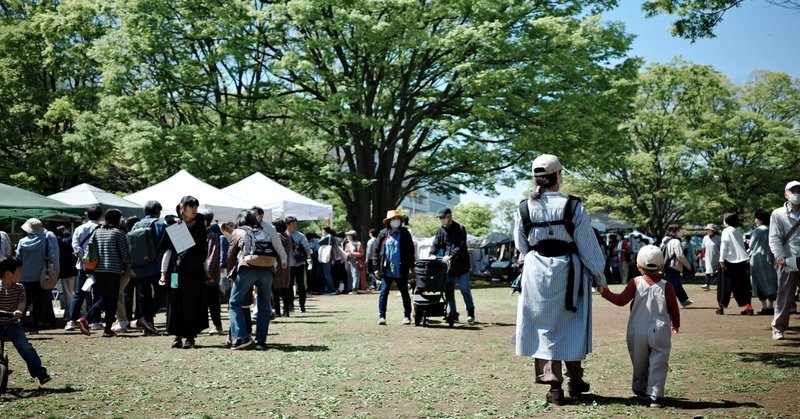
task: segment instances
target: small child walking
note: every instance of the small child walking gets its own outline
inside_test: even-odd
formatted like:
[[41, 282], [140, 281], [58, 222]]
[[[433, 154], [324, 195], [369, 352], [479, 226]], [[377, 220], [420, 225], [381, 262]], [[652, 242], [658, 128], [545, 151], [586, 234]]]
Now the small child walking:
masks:
[[24, 287], [20, 284], [22, 263], [13, 256], [4, 256], [0, 261], [0, 310], [13, 314], [11, 318], [0, 317], [0, 335], [11, 341], [22, 359], [26, 362], [30, 375], [38, 380], [41, 386], [51, 380], [46, 368], [42, 366], [41, 360], [26, 336], [20, 320], [26, 307], [26, 296]]
[[664, 258], [660, 248], [648, 244], [642, 248], [638, 254], [636, 262], [641, 275], [629, 282], [621, 294], [616, 294], [605, 288], [602, 292], [602, 297], [620, 307], [632, 302], [627, 331], [627, 345], [633, 367], [632, 390], [642, 401], [653, 408], [661, 408], [668, 370], [668, 364], [671, 347], [671, 333], [678, 333], [680, 325], [680, 316], [678, 302], [674, 288], [658, 273], [663, 269]]

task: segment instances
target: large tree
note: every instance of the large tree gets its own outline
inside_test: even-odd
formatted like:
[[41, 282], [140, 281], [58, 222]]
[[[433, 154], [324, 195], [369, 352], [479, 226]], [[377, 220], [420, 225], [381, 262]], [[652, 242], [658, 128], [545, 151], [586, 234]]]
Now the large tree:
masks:
[[602, 23], [594, 13], [614, 5], [610, 0], [555, 2], [510, 1], [304, 0], [275, 2], [122, 0], [108, 2], [109, 21], [116, 22], [106, 41], [97, 45], [95, 57], [103, 63], [103, 79], [111, 93], [102, 121], [117, 120], [120, 138], [133, 138], [133, 152], [150, 176], [162, 177], [182, 166], [219, 185], [258, 169], [308, 190], [331, 189], [346, 205], [349, 224], [362, 232], [381, 222], [387, 210], [398, 207], [404, 196], [421, 189], [458, 194], [464, 186], [490, 191], [498, 181], [511, 180], [495, 174], [530, 157], [531, 149], [570, 149], [601, 144], [611, 136], [626, 110], [638, 61], [625, 58], [630, 40], [618, 25]]

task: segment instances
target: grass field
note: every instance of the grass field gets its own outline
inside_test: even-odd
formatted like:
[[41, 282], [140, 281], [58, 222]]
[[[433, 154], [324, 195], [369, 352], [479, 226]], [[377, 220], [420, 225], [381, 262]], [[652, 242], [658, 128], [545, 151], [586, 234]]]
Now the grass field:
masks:
[[[794, 315], [784, 341], [772, 342], [768, 318], [740, 316], [733, 306], [727, 316], [714, 316], [714, 292], [702, 292], [696, 284], [686, 286], [696, 305], [682, 310], [683, 326], [680, 334], [674, 336], [665, 408], [656, 410], [638, 406], [629, 390], [631, 368], [624, 342], [628, 311], [594, 297], [594, 351], [585, 362], [587, 380], [591, 382], [592, 393], [566, 406], [551, 406], [544, 402], [545, 387], [533, 384], [532, 360], [514, 356], [512, 342], [517, 298], [509, 296], [507, 288], [481, 288], [473, 290], [479, 323], [472, 327], [462, 324], [452, 328], [437, 322], [428, 327], [402, 326], [401, 300], [393, 292], [389, 302], [388, 326], [377, 326], [377, 294], [315, 296], [309, 300], [307, 311], [271, 323], [268, 351], [233, 352], [223, 347], [224, 337], [199, 337], [196, 350], [170, 349], [171, 337], [143, 337], [134, 332], [104, 340], [97, 331], [90, 337], [60, 330], [45, 331], [30, 338], [54, 378], [42, 389], [28, 376], [22, 361], [12, 349], [10, 391], [1, 397], [0, 418], [25, 417], [298, 417], [408, 418], [535, 417], [797, 417], [800, 404], [800, 317]], [[456, 295], [463, 316], [463, 301]]]

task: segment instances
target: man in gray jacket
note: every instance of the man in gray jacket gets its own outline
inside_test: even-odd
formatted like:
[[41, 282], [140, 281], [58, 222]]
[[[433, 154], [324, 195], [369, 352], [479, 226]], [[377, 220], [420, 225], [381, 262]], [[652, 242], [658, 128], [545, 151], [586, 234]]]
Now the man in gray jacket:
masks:
[[774, 318], [772, 324], [772, 336], [774, 340], [784, 340], [784, 332], [788, 327], [790, 311], [792, 306], [800, 275], [797, 270], [797, 259], [800, 255], [800, 203], [800, 181], [791, 181], [786, 185], [784, 194], [787, 201], [784, 205], [774, 210], [771, 215], [769, 229], [769, 245], [777, 264], [778, 288]]

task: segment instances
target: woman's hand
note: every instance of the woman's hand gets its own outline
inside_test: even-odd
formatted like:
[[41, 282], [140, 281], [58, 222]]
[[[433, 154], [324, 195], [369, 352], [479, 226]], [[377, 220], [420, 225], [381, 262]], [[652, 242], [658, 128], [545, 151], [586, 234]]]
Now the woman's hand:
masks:
[[166, 278], [165, 274], [162, 273], [162, 274], [159, 280], [159, 285], [162, 286], [166, 286]]

